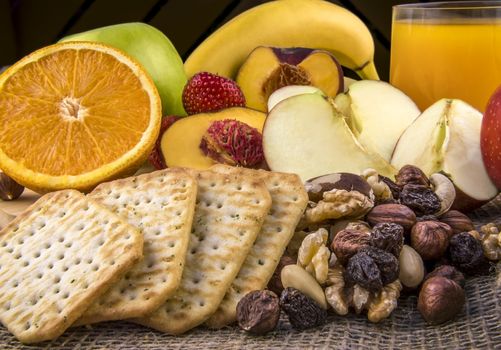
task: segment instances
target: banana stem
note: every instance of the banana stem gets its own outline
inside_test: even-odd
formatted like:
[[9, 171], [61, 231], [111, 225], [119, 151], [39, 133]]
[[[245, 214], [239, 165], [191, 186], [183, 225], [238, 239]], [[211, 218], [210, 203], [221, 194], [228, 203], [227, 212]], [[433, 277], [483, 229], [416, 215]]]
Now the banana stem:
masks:
[[355, 71], [362, 79], [375, 80], [380, 80], [375, 66], [373, 61], [371, 60], [361, 68]]

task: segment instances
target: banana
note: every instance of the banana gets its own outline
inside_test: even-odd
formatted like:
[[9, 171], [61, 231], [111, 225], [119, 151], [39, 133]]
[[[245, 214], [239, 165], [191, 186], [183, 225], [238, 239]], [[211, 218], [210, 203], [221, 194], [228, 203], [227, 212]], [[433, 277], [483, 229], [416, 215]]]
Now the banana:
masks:
[[374, 42], [368, 29], [360, 19], [347, 10], [337, 5], [321, 0], [276, 0], [251, 8], [232, 19], [217, 30], [198, 46], [185, 62], [185, 71], [189, 77], [200, 71], [207, 71], [231, 78], [235, 77], [239, 68], [253, 49], [259, 45], [281, 47], [304, 47], [328, 50], [333, 53], [342, 65], [354, 71], [363, 79], [380, 80], [374, 65]]

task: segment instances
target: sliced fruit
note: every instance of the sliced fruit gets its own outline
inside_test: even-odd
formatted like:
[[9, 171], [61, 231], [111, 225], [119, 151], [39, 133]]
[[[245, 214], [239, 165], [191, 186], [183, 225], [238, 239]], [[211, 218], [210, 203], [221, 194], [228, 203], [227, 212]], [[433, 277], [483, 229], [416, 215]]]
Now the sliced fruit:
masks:
[[348, 117], [348, 122], [357, 139], [363, 146], [376, 152], [389, 162], [398, 139], [403, 132], [419, 115], [420, 111], [414, 102], [405, 94], [391, 85], [383, 81], [361, 80], [352, 83], [346, 93], [339, 94], [334, 101], [343, 114]]
[[190, 78], [183, 91], [183, 104], [186, 111], [189, 115], [213, 112], [226, 108], [240, 106], [245, 107], [245, 98], [240, 88], [233, 80], [214, 74], [206, 72], [200, 72]]
[[156, 140], [155, 145], [148, 158], [149, 163], [157, 170], [165, 169], [166, 167], [165, 161], [162, 154], [161, 149], [161, 138], [165, 131], [175, 122], [181, 118], [178, 116], [166, 116], [162, 118], [159, 135]]
[[239, 70], [236, 79], [237, 83], [241, 88], [245, 96], [248, 107], [266, 112], [268, 98], [274, 91], [288, 85], [310, 85], [315, 86], [322, 90], [327, 96], [332, 97], [343, 91], [343, 73], [341, 67], [333, 55], [327, 51], [304, 48], [278, 48], [261, 46], [252, 51]]
[[398, 169], [407, 164], [416, 165], [428, 175], [438, 172], [442, 172], [450, 178], [456, 187], [457, 196], [453, 208], [460, 210], [469, 210], [493, 198], [497, 194], [497, 190], [487, 174], [482, 158], [480, 148], [480, 131], [482, 120], [482, 114], [471, 106], [460, 100], [454, 99], [442, 99], [425, 110], [405, 131], [398, 142], [393, 155], [391, 163]]
[[72, 41], [89, 41], [102, 43], [122, 50], [135, 59], [142, 65], [150, 75], [157, 88], [162, 101], [162, 111], [164, 115], [185, 115], [181, 99], [182, 91], [187, 81], [187, 77], [184, 69], [183, 62], [176, 49], [169, 39], [160, 31], [154, 27], [144, 23], [134, 22], [136, 23], [126, 23], [108, 26], [91, 30], [85, 32], [74, 34], [61, 39], [61, 42]]
[[325, 97], [325, 95], [321, 90], [316, 87], [307, 85], [290, 85], [281, 88], [273, 92], [269, 97], [267, 105], [268, 111], [271, 111], [272, 108], [281, 101], [287, 98], [298, 95], [309, 93], [315, 93]]
[[367, 168], [375, 168], [381, 175], [393, 177], [396, 172], [394, 168], [378, 155], [366, 149], [358, 143], [346, 122], [344, 117], [334, 106], [330, 101], [317, 94], [303, 94], [288, 98], [277, 104], [268, 115], [263, 131], [263, 147], [266, 161], [271, 170], [284, 172], [297, 173], [304, 181], [322, 175], [338, 172], [349, 172], [358, 174]]
[[13, 65], [0, 76], [0, 124], [2, 128], [0, 135], [0, 168], [22, 185], [39, 192], [71, 188], [87, 191], [101, 182], [132, 173], [146, 160], [154, 145], [160, 127], [161, 111], [161, 101], [153, 82], [142, 66], [121, 51], [105, 45], [87, 42], [71, 42], [56, 44], [36, 51]]
[[193, 115], [179, 120], [166, 130], [161, 139], [161, 148], [163, 156], [168, 167], [185, 167], [199, 169], [207, 169], [218, 162], [214, 158], [205, 154], [200, 147], [202, 140], [207, 134], [209, 129], [214, 122], [228, 120], [235, 120], [246, 124], [251, 127], [257, 129], [261, 134], [266, 117], [265, 114], [251, 109], [240, 107], [235, 107], [222, 110], [218, 112]]
[[481, 150], [484, 163], [488, 174], [499, 190], [501, 187], [501, 116], [501, 86], [492, 95], [489, 100], [484, 114], [481, 129]]

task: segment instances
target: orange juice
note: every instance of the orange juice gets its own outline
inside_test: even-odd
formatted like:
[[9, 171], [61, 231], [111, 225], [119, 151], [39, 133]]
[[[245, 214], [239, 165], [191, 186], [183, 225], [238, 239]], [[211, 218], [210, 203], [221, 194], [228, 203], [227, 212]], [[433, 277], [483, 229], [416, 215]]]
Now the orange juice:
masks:
[[441, 20], [425, 20], [417, 22], [402, 20], [393, 22], [390, 79], [391, 83], [405, 92], [416, 102], [419, 108], [423, 110], [441, 98], [458, 98], [464, 100], [483, 112], [486, 106], [488, 98], [501, 83], [501, 19], [465, 19], [459, 20], [443, 19]]

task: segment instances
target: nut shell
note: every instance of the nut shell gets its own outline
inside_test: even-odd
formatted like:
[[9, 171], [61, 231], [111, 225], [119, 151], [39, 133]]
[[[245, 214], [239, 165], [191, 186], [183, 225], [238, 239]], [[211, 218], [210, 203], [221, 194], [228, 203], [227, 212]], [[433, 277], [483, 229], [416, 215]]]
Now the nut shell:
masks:
[[475, 228], [471, 219], [467, 216], [459, 211], [455, 210], [450, 210], [442, 215], [439, 219], [440, 221], [449, 225], [453, 231], [454, 235], [462, 232], [468, 232], [474, 230]]
[[422, 170], [415, 166], [411, 165], [406, 165], [402, 167], [396, 176], [396, 181], [398, 185], [403, 187], [408, 184], [413, 184], [417, 185], [430, 186], [430, 182], [429, 180]]
[[426, 275], [425, 281], [433, 277], [437, 276], [444, 277], [450, 279], [454, 281], [463, 288], [464, 288], [465, 284], [465, 278], [463, 274], [457, 269], [453, 266], [449, 265], [443, 265], [436, 267], [433, 271]]
[[430, 324], [440, 324], [452, 319], [463, 309], [465, 302], [465, 294], [463, 288], [451, 279], [439, 276], [435, 276], [426, 280], [422, 287], [419, 295], [417, 308], [425, 320]]
[[421, 256], [425, 260], [439, 260], [445, 253], [449, 244], [449, 239], [452, 234], [452, 229], [446, 224], [435, 221], [423, 221], [415, 224], [412, 229], [411, 234], [411, 245]]
[[416, 222], [416, 216], [414, 212], [409, 208], [403, 205], [399, 204], [383, 204], [374, 207], [367, 215], [367, 221], [373, 226], [380, 223], [395, 223], [400, 225], [405, 228], [403, 230], [409, 231]]
[[344, 229], [339, 232], [334, 238], [332, 242], [330, 247], [331, 251], [335, 254], [338, 260], [342, 264], [347, 263], [350, 258], [363, 248], [370, 246], [370, 237], [367, 233], [360, 231], [352, 229]]
[[278, 296], [270, 290], [263, 290], [261, 291], [253, 291], [245, 295], [238, 303], [236, 308], [237, 314], [237, 320], [241, 329], [254, 334], [264, 334], [275, 329], [278, 323], [280, 316], [280, 305]]
[[11, 201], [16, 199], [20, 197], [24, 191], [24, 187], [4, 173], [0, 171], [0, 199], [7, 201]]

